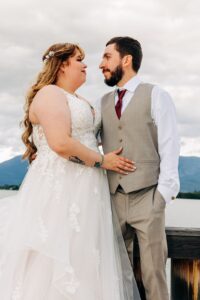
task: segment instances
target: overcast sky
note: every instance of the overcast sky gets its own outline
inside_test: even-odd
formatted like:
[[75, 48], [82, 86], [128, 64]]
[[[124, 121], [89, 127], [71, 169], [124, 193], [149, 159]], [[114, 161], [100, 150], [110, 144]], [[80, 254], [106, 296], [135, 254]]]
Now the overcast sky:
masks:
[[175, 103], [181, 139], [181, 155], [195, 155], [200, 156], [200, 15], [200, 4], [199, 0], [113, 0], [94, 0], [76, 1], [60, 0], [54, 1], [24, 0], [12, 1], [8, 0], [0, 3], [0, 38], [1, 42], [0, 59], [0, 162], [23, 152], [19, 123], [23, 116], [24, 97], [28, 88], [34, 80], [42, 65], [41, 60], [42, 54], [51, 44], [59, 42], [73, 42], [78, 43], [85, 49], [86, 55], [85, 61], [88, 66], [88, 73], [87, 82], [78, 92], [93, 102], [110, 89], [103, 84], [103, 77], [98, 68], [105, 44], [111, 37], [121, 35], [129, 35], [139, 40], [143, 46], [144, 57], [140, 73], [141, 80], [158, 84], [167, 90], [171, 95]]

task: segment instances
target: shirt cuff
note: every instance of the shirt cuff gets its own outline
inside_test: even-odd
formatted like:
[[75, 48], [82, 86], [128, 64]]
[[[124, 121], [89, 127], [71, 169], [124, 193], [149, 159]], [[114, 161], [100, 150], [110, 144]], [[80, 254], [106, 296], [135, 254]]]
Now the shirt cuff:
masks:
[[173, 194], [173, 191], [166, 187], [162, 185], [158, 185], [158, 190], [161, 194], [166, 202], [166, 203], [170, 203], [172, 201], [176, 199], [176, 197], [177, 193], [175, 191]]

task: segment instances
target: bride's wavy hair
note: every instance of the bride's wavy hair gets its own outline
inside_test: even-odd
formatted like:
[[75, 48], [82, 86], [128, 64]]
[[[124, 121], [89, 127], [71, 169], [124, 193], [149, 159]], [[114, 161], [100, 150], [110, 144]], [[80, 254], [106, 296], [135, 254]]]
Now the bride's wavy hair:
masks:
[[84, 59], [84, 51], [77, 44], [65, 43], [58, 43], [60, 44], [55, 44], [49, 47], [44, 54], [42, 58], [44, 64], [43, 68], [37, 77], [36, 82], [32, 85], [28, 91], [26, 98], [24, 109], [25, 111], [25, 115], [22, 124], [24, 128], [24, 131], [22, 135], [22, 140], [26, 147], [25, 153], [23, 155], [23, 159], [28, 159], [31, 164], [32, 157], [37, 151], [37, 149], [33, 142], [32, 135], [33, 128], [29, 118], [29, 112], [30, 106], [35, 96], [40, 89], [47, 85], [54, 84], [56, 83], [57, 77], [58, 72], [61, 66], [62, 62], [67, 61], [71, 57], [72, 57], [76, 54], [76, 50], [78, 50]]

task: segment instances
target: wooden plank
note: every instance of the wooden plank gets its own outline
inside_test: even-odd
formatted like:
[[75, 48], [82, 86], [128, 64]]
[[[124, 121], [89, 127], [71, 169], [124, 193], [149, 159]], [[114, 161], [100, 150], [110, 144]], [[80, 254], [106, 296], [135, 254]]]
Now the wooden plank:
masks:
[[[167, 228], [166, 231], [168, 247], [168, 256], [169, 258], [190, 259], [200, 259], [200, 229], [194, 229], [172, 228]], [[139, 257], [139, 248], [137, 238], [135, 234], [135, 238], [134, 245], [135, 245], [134, 254], [135, 257]]]
[[195, 229], [171, 228], [167, 228], [166, 232], [167, 236], [168, 250], [168, 257], [172, 258], [187, 259], [200, 259], [200, 229]]
[[181, 236], [200, 236], [200, 228], [192, 228], [176, 227], [166, 227], [166, 234], [170, 236], [176, 235]]

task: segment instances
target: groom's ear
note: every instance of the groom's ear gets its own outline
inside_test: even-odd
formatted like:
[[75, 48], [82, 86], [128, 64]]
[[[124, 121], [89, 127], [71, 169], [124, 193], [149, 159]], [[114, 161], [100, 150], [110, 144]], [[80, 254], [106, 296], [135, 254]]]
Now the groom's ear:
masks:
[[133, 59], [131, 55], [125, 55], [122, 59], [122, 63], [124, 67], [127, 67], [132, 66], [132, 59]]

